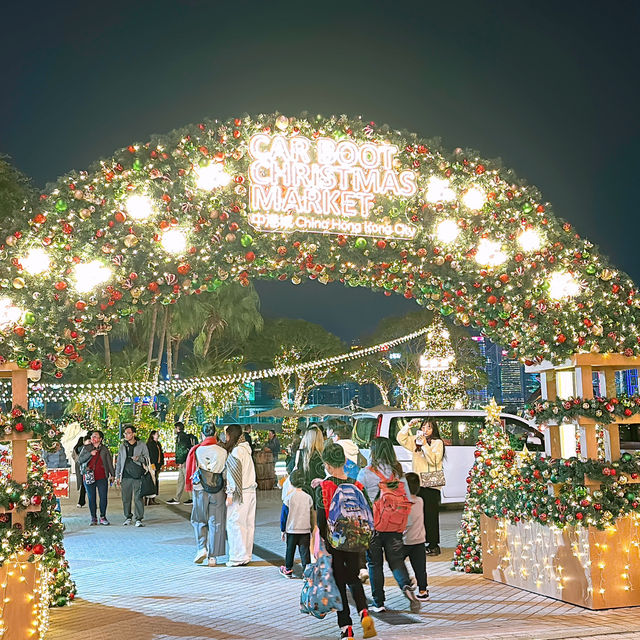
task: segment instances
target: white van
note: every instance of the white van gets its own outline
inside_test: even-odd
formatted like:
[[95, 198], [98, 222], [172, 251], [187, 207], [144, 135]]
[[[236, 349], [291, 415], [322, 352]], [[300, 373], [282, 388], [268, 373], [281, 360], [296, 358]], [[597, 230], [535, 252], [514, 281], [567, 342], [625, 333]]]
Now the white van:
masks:
[[[467, 488], [466, 478], [474, 462], [474, 456], [479, 430], [484, 426], [486, 413], [480, 410], [447, 410], [413, 411], [396, 410], [376, 413], [364, 411], [352, 414], [353, 428], [353, 439], [361, 449], [362, 454], [369, 460], [369, 444], [374, 437], [380, 436], [390, 438], [394, 445], [395, 452], [405, 472], [411, 471], [412, 461], [412, 453], [397, 443], [396, 435], [401, 428], [414, 418], [431, 418], [436, 421], [445, 445], [445, 455], [443, 467], [447, 484], [441, 489], [442, 503], [457, 503], [465, 501]], [[525, 444], [529, 451], [544, 451], [544, 435], [534, 427], [534, 423], [516, 415], [501, 413], [501, 421], [510, 437], [512, 445], [516, 451], [522, 450]]]

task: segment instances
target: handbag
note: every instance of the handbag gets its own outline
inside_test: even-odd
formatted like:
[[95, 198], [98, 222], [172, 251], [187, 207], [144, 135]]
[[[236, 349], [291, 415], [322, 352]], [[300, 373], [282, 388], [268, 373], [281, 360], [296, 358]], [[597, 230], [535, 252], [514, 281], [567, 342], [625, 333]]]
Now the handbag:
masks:
[[222, 474], [213, 472], [200, 468], [198, 468], [192, 476], [192, 484], [194, 485], [198, 484], [202, 486], [203, 490], [208, 493], [215, 494], [219, 493], [224, 486], [224, 478]]
[[340, 594], [333, 576], [331, 556], [327, 553], [321, 541], [317, 538], [316, 542], [317, 560], [305, 568], [303, 579], [304, 581], [300, 598], [300, 612], [311, 615], [322, 620], [329, 612], [342, 610], [342, 603]]
[[86, 485], [90, 485], [95, 483], [95, 477], [94, 470], [91, 468], [87, 467], [83, 475], [83, 478]]
[[146, 471], [141, 478], [142, 480], [140, 491], [140, 497], [148, 497], [155, 496], [157, 492], [154, 476], [150, 471]]
[[444, 486], [446, 483], [445, 475], [443, 470], [436, 470], [438, 471], [420, 472], [420, 486], [424, 488], [436, 488]]
[[127, 456], [124, 466], [127, 476], [134, 479], [138, 479], [142, 478], [145, 472], [144, 468], [139, 464], [133, 461], [131, 457]]

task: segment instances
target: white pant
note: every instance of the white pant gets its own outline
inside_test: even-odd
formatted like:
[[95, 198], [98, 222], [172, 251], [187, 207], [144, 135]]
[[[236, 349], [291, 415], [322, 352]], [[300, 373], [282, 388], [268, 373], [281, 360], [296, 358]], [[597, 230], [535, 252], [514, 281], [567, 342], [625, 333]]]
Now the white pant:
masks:
[[227, 519], [226, 526], [228, 545], [229, 562], [251, 562], [255, 528], [256, 498], [256, 489], [243, 490], [243, 503], [234, 502], [227, 509]]

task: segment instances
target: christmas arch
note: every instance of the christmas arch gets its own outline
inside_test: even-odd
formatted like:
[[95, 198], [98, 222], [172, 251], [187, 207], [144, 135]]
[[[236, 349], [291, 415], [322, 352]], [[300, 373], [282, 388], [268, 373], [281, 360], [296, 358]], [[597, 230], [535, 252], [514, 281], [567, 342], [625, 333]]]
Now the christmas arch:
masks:
[[558, 362], [578, 351], [638, 354], [638, 300], [633, 282], [601, 256], [592, 243], [578, 236], [570, 224], [557, 218], [536, 188], [516, 179], [513, 173], [469, 150], [445, 151], [435, 142], [354, 117], [292, 117], [276, 114], [201, 123], [121, 149], [89, 170], [65, 174], [24, 211], [25, 224], [4, 239], [2, 277], [0, 281], [0, 357], [62, 378], [65, 369], [81, 356], [86, 340], [111, 328], [114, 322], [134, 320], [148, 305], [174, 303], [180, 296], [206, 293], [234, 280], [247, 284], [251, 278], [344, 283], [402, 295], [471, 327], [479, 328], [522, 360]]

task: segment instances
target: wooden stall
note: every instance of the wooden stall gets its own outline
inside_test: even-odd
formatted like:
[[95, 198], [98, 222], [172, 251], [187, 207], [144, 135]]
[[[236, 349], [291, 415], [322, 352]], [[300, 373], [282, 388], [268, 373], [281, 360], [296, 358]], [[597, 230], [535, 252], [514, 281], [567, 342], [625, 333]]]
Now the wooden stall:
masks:
[[[534, 522], [512, 523], [506, 520], [481, 517], [482, 535], [483, 573], [485, 578], [592, 609], [599, 609], [640, 605], [640, 517], [632, 514], [621, 518], [603, 531], [590, 527], [566, 525], [563, 529]], [[616, 397], [615, 371], [640, 368], [640, 357], [628, 357], [618, 354], [589, 354], [575, 355], [561, 366], [555, 367], [548, 362], [527, 370], [540, 373], [543, 400], [553, 401], [573, 397], [588, 399], [594, 398], [594, 385], [599, 388], [599, 396]], [[546, 425], [547, 453], [555, 458], [577, 456], [583, 459], [603, 459], [614, 462], [620, 458], [619, 425], [640, 422], [637, 414], [600, 427], [594, 419], [579, 417]], [[590, 492], [598, 489], [599, 484], [585, 477], [585, 485]], [[626, 479], [629, 484], [640, 482], [627, 475]], [[557, 489], [549, 482], [549, 490], [552, 494]], [[600, 445], [598, 441], [598, 430], [603, 431]]]

